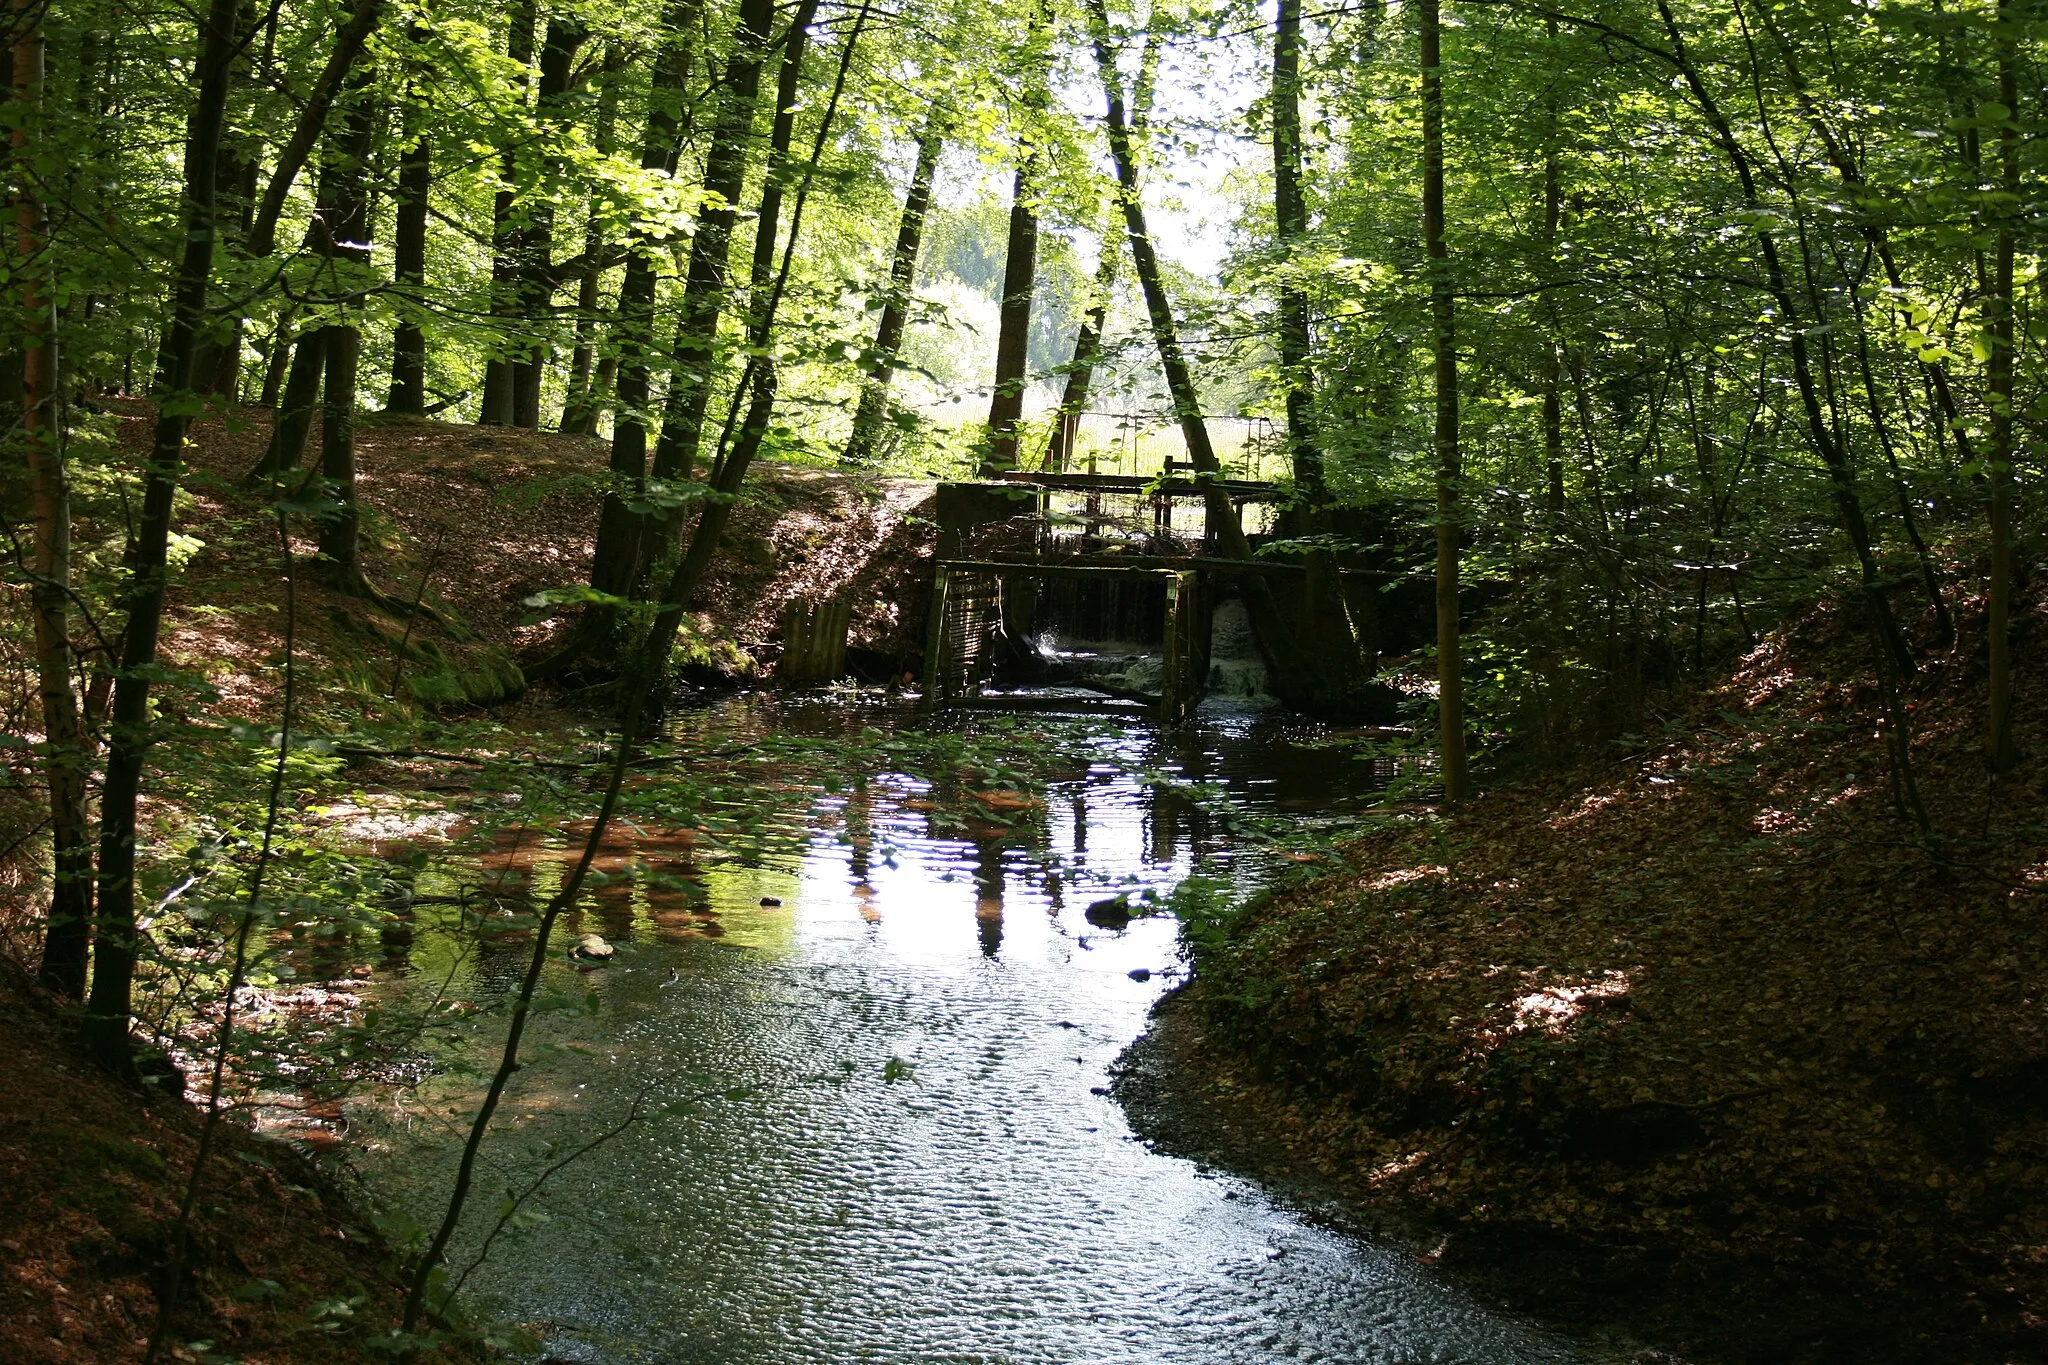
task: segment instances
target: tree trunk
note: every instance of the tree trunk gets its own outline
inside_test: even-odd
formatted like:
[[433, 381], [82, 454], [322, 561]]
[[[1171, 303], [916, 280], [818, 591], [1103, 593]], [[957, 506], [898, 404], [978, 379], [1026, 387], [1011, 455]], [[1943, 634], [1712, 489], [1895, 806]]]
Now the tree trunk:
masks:
[[[551, 344], [547, 336], [556, 284], [553, 275], [554, 208], [550, 195], [539, 194], [517, 234], [520, 278], [516, 305], [522, 324], [538, 333], [526, 353], [514, 359], [511, 375], [513, 425], [533, 431], [541, 426], [541, 393]], [[570, 16], [557, 16], [549, 21], [541, 51], [536, 116], [544, 139], [561, 119], [563, 97], [568, 90], [574, 56], [588, 35], [580, 20]]]
[[1454, 298], [1445, 236], [1444, 129], [1439, 0], [1419, 0], [1422, 125], [1422, 219], [1430, 286], [1430, 310], [1434, 365], [1437, 528], [1436, 597], [1441, 772], [1446, 803], [1457, 804], [1469, 796], [1462, 696], [1459, 586], [1461, 465]]
[[[593, 590], [613, 598], [626, 598], [640, 579], [651, 521], [628, 505], [645, 493], [657, 268], [665, 244], [644, 228], [633, 230], [619, 292], [614, 345], [618, 358], [614, 428], [610, 447], [609, 484], [599, 517], [591, 580]], [[663, 19], [663, 43], [654, 56], [640, 163], [643, 170], [674, 176], [684, 135], [687, 86], [693, 63], [695, 32], [702, 14], [702, 0], [674, 0]], [[526, 671], [529, 677], [548, 678], [578, 665], [595, 653], [607, 667], [614, 659], [616, 608], [601, 602], [586, 608], [566, 642]]]
[[[709, 194], [699, 212], [686, 273], [673, 352], [675, 371], [668, 393], [651, 473], [663, 481], [687, 481], [693, 474], [718, 358], [718, 328], [728, 293], [730, 244], [744, 181], [762, 69], [769, 50], [774, 11], [772, 0], [740, 0], [738, 28], [722, 82], [725, 94], [706, 154], [704, 188]], [[680, 524], [679, 516], [667, 518], [671, 531]]]
[[[1563, 376], [1561, 322], [1553, 293], [1546, 292], [1543, 308], [1547, 336], [1542, 371], [1543, 390], [1541, 415], [1545, 458], [1545, 509], [1549, 535], [1555, 543], [1561, 534], [1565, 500], [1562, 401]], [[1545, 264], [1553, 276], [1557, 274], [1556, 245], [1562, 217], [1562, 178], [1558, 152], [1559, 115], [1555, 93], [1546, 91], [1542, 238]], [[1546, 36], [1554, 46], [1558, 22], [1553, 18], [1546, 20]]]
[[302, 331], [290, 349], [291, 358], [280, 401], [274, 404], [271, 431], [264, 456], [245, 478], [250, 483], [295, 469], [300, 465], [319, 408], [321, 384], [326, 367], [327, 328], [317, 327]]
[[[405, 108], [397, 188], [394, 230], [394, 284], [400, 310], [394, 329], [390, 388], [385, 409], [393, 414], [417, 416], [425, 412], [426, 341], [418, 310], [423, 306], [428, 209], [432, 180], [432, 142], [429, 113], [419, 102], [426, 97], [424, 84], [414, 80]], [[425, 41], [425, 29], [416, 26], [411, 36], [415, 44]]]
[[1778, 310], [1780, 323], [1789, 332], [1789, 351], [1810, 440], [1827, 471], [1840, 522], [1857, 557], [1861, 571], [1863, 593], [1886, 664], [1902, 677], [1915, 671], [1915, 661], [1886, 597], [1848, 451], [1837, 441], [1827, 422], [1811, 363], [1807, 335], [1794, 302], [1755, 179], [1752, 164], [1692, 59], [1668, 0], [1656, 0], [1659, 13], [1673, 48], [1671, 57], [1737, 175], [1765, 270], [1766, 288]]
[[[1143, 208], [1136, 158], [1115, 59], [1108, 40], [1109, 27], [1105, 0], [1088, 0], [1095, 53], [1107, 101], [1106, 129], [1118, 180], [1118, 196], [1132, 257], [1146, 303], [1149, 322], [1169, 393], [1197, 478], [1204, 486], [1207, 521], [1223, 558], [1245, 562], [1253, 558], [1236, 507], [1216, 481], [1220, 472], [1189, 366], [1177, 335], [1177, 326]], [[1305, 650], [1296, 648], [1293, 631], [1264, 574], [1247, 573], [1241, 582], [1255, 636], [1285, 697], [1298, 700], [1322, 694], [1321, 671]]]
[[1029, 381], [1028, 352], [1039, 234], [1036, 208], [1038, 151], [1027, 142], [1015, 173], [1009, 221], [991, 404], [987, 423], [988, 435], [980, 472], [985, 479], [1018, 467], [1018, 426]]
[[307, 97], [291, 135], [281, 150], [247, 237], [247, 253], [252, 259], [269, 255], [274, 245], [277, 227], [291, 189], [325, 129], [329, 112], [366, 48], [369, 39], [382, 16], [384, 0], [358, 0], [345, 26], [338, 32], [328, 60]]
[[[34, 504], [33, 583], [30, 598], [34, 620], [39, 694], [44, 733], [43, 762], [49, 794], [54, 876], [38, 977], [48, 986], [73, 1001], [84, 998], [92, 911], [92, 855], [87, 817], [87, 777], [90, 755], [75, 683], [69, 632], [72, 533], [68, 478], [62, 435], [57, 344], [45, 279], [51, 266], [48, 218], [32, 177], [22, 175], [16, 193], [16, 278], [20, 285], [21, 434], [26, 453]], [[45, 40], [36, 0], [16, 0], [14, 12], [23, 28], [12, 52], [13, 156], [28, 160], [44, 130], [40, 116], [45, 96]]]
[[1998, 159], [2003, 196], [1994, 231], [1993, 285], [1986, 303], [1989, 326], [1988, 402], [1991, 412], [1991, 448], [1985, 478], [1991, 561], [1987, 587], [1989, 672], [1986, 744], [1987, 761], [1994, 774], [2011, 770], [2019, 762], [2010, 727], [2013, 696], [2009, 626], [2013, 569], [2012, 523], [2014, 443], [2015, 293], [2016, 220], [2022, 212], [2019, 113], [2017, 82], [2017, 41], [2011, 34], [2017, 25], [2012, 0], [1999, 0], [1996, 46], [1999, 99], [2006, 112], [1998, 132]]
[[[564, 434], [594, 434], [603, 401], [601, 377], [595, 365], [595, 341], [603, 272], [604, 237], [601, 201], [593, 195], [588, 205], [584, 237], [584, 255], [587, 263], [578, 282], [576, 342], [572, 355], [567, 394], [559, 427]], [[606, 71], [602, 79], [595, 129], [595, 148], [602, 157], [614, 153], [614, 129], [619, 98], [620, 77], [608, 54]]]
[[[656, 676], [664, 669], [680, 617], [717, 550], [732, 505], [772, 418], [777, 384], [772, 354], [768, 350], [774, 319], [789, 276], [811, 187], [828, 141], [853, 60], [875, 0], [862, 0], [843, 46], [832, 90], [824, 108], [794, 203], [787, 242], [765, 301], [754, 304], [750, 335], [760, 338], [750, 367], [757, 371], [746, 419], [730, 452], [721, 452], [710, 479], [717, 496], [707, 502], [685, 553], [678, 561], [662, 595], [662, 605], [642, 645], [642, 669], [651, 668]], [[772, 253], [774, 236], [772, 229], [757, 234], [755, 278], [766, 284], [758, 267], [764, 249]], [[771, 205], [763, 202], [762, 219], [779, 216], [780, 194]], [[797, 24], [805, 28], [816, 11], [808, 4], [799, 11]], [[630, 708], [623, 718], [630, 729], [642, 719]], [[786, 72], [783, 87], [793, 93], [794, 83]], [[744, 375], [738, 393], [747, 388]]]
[[[361, 344], [359, 310], [351, 304], [339, 320], [324, 328], [326, 371], [322, 409], [321, 473], [328, 492], [338, 501], [334, 516], [322, 520], [317, 546], [336, 584], [352, 589], [364, 580], [359, 555], [359, 517], [356, 499], [354, 437]], [[366, 67], [362, 84], [347, 109], [340, 143], [322, 181], [331, 180], [331, 189], [323, 196], [331, 206], [323, 214], [323, 254], [333, 261], [360, 267], [369, 265], [372, 228], [367, 167], [376, 125]]]
[[1271, 91], [1276, 238], [1290, 272], [1278, 298], [1278, 347], [1288, 427], [1288, 446], [1296, 487], [1313, 509], [1327, 500], [1322, 457], [1315, 428], [1308, 296], [1292, 272], [1309, 233], [1306, 204], [1301, 185], [1303, 146], [1299, 105], [1301, 0], [1278, 0]]
[[[505, 310], [516, 310], [521, 283], [520, 230], [513, 220], [516, 196], [513, 187], [517, 181], [516, 152], [508, 146], [500, 155], [501, 188], [495, 193], [493, 203], [493, 260], [491, 293], [492, 315], [502, 332], [515, 329], [516, 321]], [[516, 425], [514, 360], [508, 353], [491, 356], [486, 362], [478, 425]], [[522, 88], [531, 81], [534, 35], [538, 17], [536, 0], [515, 0], [508, 17], [507, 59], [522, 70]], [[499, 347], [508, 345], [501, 336]]]
[[915, 165], [905, 200], [891, 264], [889, 284], [877, 324], [872, 363], [863, 386], [842, 463], [849, 466], [867, 465], [875, 459], [875, 448], [887, 418], [888, 394], [907, 323], [908, 309], [914, 295], [915, 275], [937, 167], [943, 147], [944, 116], [942, 102], [934, 101], [919, 137]]
[[1093, 369], [1098, 358], [1109, 308], [1113, 297], [1120, 256], [1115, 232], [1104, 233], [1100, 247], [1101, 256], [1094, 279], [1091, 304], [1077, 333], [1071, 358], [1066, 368], [1066, 383], [1050, 434], [1044, 468], [1051, 473], [1064, 472], [1074, 456], [1080, 419], [1086, 408], [1092, 384]]
[[86, 1040], [103, 1063], [124, 1076], [135, 1071], [129, 1039], [136, 951], [135, 879], [137, 802], [144, 759], [150, 745], [149, 690], [156, 661], [166, 587], [167, 551], [191, 403], [194, 365], [204, 318], [215, 245], [215, 191], [222, 129], [237, 45], [234, 30], [239, 0], [211, 0], [200, 36], [197, 90], [184, 155], [183, 254], [174, 280], [172, 313], [163, 334], [157, 377], [158, 408], [141, 511], [133, 534], [124, 602], [127, 617], [109, 730], [109, 749], [102, 791], [96, 947], [85, 1028]]

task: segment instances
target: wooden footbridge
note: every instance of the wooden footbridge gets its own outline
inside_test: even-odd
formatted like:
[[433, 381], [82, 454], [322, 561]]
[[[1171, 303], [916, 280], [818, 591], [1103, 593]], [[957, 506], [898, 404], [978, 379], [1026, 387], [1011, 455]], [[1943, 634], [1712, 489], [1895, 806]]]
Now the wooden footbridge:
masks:
[[[1099, 710], [1148, 713], [1172, 724], [1190, 717], [1201, 698], [1209, 672], [1211, 618], [1220, 581], [1244, 574], [1301, 573], [1298, 564], [1221, 559], [1208, 505], [1210, 490], [1221, 490], [1235, 516], [1266, 519], [1284, 494], [1275, 484], [1238, 480], [1202, 481], [1171, 469], [1158, 478], [1082, 473], [1015, 473], [986, 482], [941, 484], [937, 492], [938, 541], [923, 685], [923, 705], [928, 708]], [[1023, 672], [1041, 661], [1031, 641], [1038, 631], [1039, 586], [1064, 579], [1077, 584], [1073, 599], [1131, 596], [1134, 587], [1149, 631], [1154, 603], [1163, 600], [1158, 617], [1160, 668], [1156, 692], [1086, 680], [1026, 693], [996, 686], [999, 674]]]

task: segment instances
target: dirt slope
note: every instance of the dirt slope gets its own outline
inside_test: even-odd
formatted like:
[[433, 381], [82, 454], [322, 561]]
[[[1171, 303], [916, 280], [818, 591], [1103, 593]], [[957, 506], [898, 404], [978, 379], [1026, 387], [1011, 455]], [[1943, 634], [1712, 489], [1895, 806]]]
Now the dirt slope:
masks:
[[2043, 722], [2044, 604], [2037, 584], [2017, 632], [2022, 769], [1992, 784], [1980, 757], [1983, 680], [1974, 649], [1933, 660], [1909, 686], [1916, 781], [1932, 834], [1897, 813], [1871, 685], [1865, 635], [1830, 607], [1754, 651], [1738, 674], [1628, 761], [1488, 793], [1446, 825], [1392, 827], [1353, 849], [1359, 871], [1302, 884], [1248, 913], [1168, 1009], [1129, 1086], [1158, 1137], [1338, 1190], [1359, 1210], [1418, 1215], [1451, 1233], [1445, 1264], [1489, 1267], [1543, 1310], [1597, 1321], [1630, 1316], [1701, 1358], [1737, 1360], [2001, 1361], [2048, 1360], [2048, 728]]

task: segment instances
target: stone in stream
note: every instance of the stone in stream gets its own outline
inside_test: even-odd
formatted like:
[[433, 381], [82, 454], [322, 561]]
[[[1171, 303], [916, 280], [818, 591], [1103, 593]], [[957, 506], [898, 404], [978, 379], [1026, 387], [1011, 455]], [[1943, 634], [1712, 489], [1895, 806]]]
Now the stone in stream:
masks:
[[571, 951], [571, 955], [577, 958], [598, 961], [608, 960], [614, 956], [616, 949], [598, 934], [583, 934]]
[[1086, 907], [1083, 915], [1090, 923], [1106, 929], [1119, 930], [1127, 928], [1133, 917], [1127, 897], [1117, 896], [1093, 903]]
[[1150, 980], [1153, 974], [1150, 969], [1142, 968], [1136, 968], [1127, 973], [1129, 978], [1137, 982], [1146, 982]]

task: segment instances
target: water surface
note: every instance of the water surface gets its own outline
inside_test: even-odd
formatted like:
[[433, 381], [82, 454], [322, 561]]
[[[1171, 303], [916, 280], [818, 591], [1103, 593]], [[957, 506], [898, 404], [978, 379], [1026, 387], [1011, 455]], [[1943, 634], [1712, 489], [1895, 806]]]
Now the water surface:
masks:
[[[723, 934], [709, 940], [655, 897], [616, 886], [576, 925], [626, 942], [620, 958], [598, 971], [552, 968], [551, 990], [576, 1006], [541, 1017], [538, 1055], [492, 1141], [484, 1195], [451, 1261], [459, 1271], [474, 1255], [498, 1198], [637, 1105], [652, 1114], [555, 1176], [530, 1206], [547, 1221], [500, 1239], [467, 1284], [472, 1300], [537, 1329], [553, 1359], [584, 1362], [1264, 1362], [1537, 1362], [1581, 1359], [1574, 1348], [1484, 1306], [1398, 1249], [1375, 1246], [1310, 1225], [1246, 1185], [1145, 1148], [1105, 1092], [1108, 1070], [1179, 969], [1174, 923], [1159, 917], [1108, 930], [1085, 917], [1086, 906], [1132, 886], [1167, 890], [1199, 865], [1249, 885], [1276, 869], [1271, 852], [1239, 845], [1209, 809], [1131, 776], [1162, 771], [1221, 785], [1246, 809], [1328, 820], [1368, 798], [1372, 769], [1297, 743], [1315, 732], [1265, 713], [1224, 711], [1168, 736], [1140, 723], [1047, 788], [1044, 809], [995, 809], [987, 823], [948, 824], [939, 795], [900, 775], [852, 772], [836, 795], [794, 794], [782, 818], [794, 837], [744, 866], [729, 862], [685, 868]], [[449, 1080], [372, 1122], [371, 1186], [426, 1216], [445, 1180], [464, 1083]], [[517, 949], [461, 969], [478, 996], [509, 987]], [[775, 722], [797, 729], [849, 724], [834, 708], [789, 706]]]

